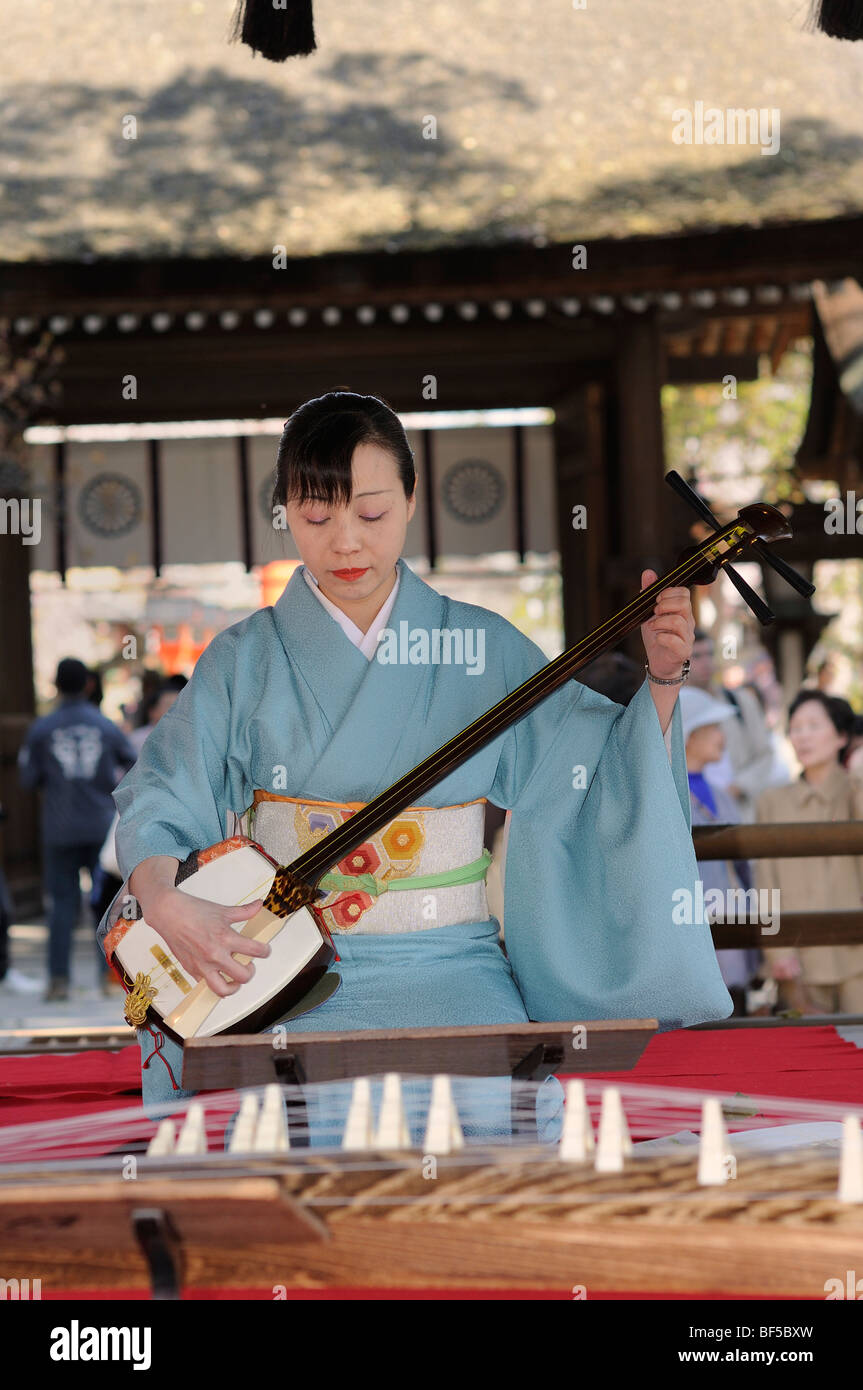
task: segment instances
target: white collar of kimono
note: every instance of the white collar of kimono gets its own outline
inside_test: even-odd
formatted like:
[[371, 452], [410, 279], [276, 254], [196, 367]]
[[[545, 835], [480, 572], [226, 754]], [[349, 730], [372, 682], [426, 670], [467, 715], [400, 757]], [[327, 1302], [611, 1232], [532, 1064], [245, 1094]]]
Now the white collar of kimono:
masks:
[[338, 623], [351, 642], [371, 661], [377, 649], [379, 632], [386, 626], [398, 593], [400, 582], [398, 570], [395, 585], [365, 634], [350, 618], [321, 592], [318, 582], [307, 566], [302, 565], [302, 574], [310, 588], [324, 607]]

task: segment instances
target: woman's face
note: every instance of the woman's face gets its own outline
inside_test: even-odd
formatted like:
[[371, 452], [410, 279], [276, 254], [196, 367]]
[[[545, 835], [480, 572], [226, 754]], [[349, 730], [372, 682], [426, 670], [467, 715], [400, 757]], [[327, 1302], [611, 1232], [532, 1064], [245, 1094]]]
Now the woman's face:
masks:
[[839, 733], [822, 704], [816, 700], [806, 700], [794, 713], [789, 722], [789, 740], [803, 769], [837, 763], [839, 751], [847, 741], [847, 736]]
[[416, 495], [407, 500], [399, 475], [397, 461], [389, 451], [369, 442], [357, 445], [352, 458], [352, 498], [346, 506], [329, 506], [322, 501], [288, 502], [285, 509], [288, 525], [303, 562], [313, 574], [324, 594], [339, 605], [369, 599], [379, 587], [390, 581], [404, 545], [407, 526], [415, 511]]
[[845, 734], [841, 734], [824, 707], [818, 699], [807, 699], [795, 711], [788, 723], [788, 737], [802, 767], [822, 767], [827, 763], [837, 763], [839, 751], [849, 741]]

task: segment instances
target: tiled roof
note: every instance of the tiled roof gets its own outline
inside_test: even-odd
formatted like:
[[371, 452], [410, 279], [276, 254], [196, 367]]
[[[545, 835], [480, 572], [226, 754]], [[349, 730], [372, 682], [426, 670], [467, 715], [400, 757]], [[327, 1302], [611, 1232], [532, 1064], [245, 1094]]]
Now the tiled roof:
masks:
[[[863, 210], [863, 45], [839, 42], [805, 30], [807, 4], [797, 0], [726, 0], [720, 5], [654, 0], [588, 0], [580, 10], [569, 0], [315, 0], [318, 51], [278, 66], [226, 41], [235, 0], [29, 0], [5, 8], [0, 55], [0, 260], [70, 260], [109, 256], [270, 256], [280, 244], [293, 256], [362, 250], [629, 236], [725, 226], [828, 218]], [[705, 107], [779, 110], [780, 148], [765, 155], [757, 144], [675, 144], [673, 111]], [[436, 139], [422, 138], [428, 118], [436, 120]], [[123, 138], [132, 117], [137, 138]]]

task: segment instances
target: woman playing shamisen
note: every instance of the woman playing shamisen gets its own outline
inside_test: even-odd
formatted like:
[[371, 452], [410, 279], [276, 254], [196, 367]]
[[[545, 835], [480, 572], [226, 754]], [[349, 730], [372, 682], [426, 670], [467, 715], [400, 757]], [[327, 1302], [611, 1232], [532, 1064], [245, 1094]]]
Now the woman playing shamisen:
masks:
[[[302, 560], [277, 602], [219, 633], [202, 654], [189, 684], [145, 743], [140, 759], [116, 790], [118, 862], [145, 917], [188, 971], [222, 996], [235, 992], [256, 966], [237, 963], [233, 951], [264, 959], [271, 948], [239, 937], [236, 930], [262, 906], [223, 907], [191, 897], [174, 886], [179, 861], [239, 830], [285, 865], [548, 663], [541, 650], [499, 614], [442, 596], [409, 569], [400, 555], [416, 502], [415, 462], [398, 417], [378, 398], [335, 391], [303, 404], [288, 420], [279, 445], [275, 494]], [[707, 926], [673, 923], [674, 890], [693, 887], [697, 874], [690, 834], [690, 806], [676, 684], [659, 684], [648, 677], [626, 709], [572, 680], [449, 775], [333, 870], [341, 878], [318, 904], [340, 954], [341, 987], [324, 1004], [290, 1023], [290, 1031], [326, 1031], [658, 1016], [665, 1029], [723, 1017], [731, 1012]], [[692, 650], [694, 627], [688, 589], [669, 588], [641, 629], [650, 677], [675, 682]], [[484, 801], [511, 811], [504, 871], [505, 953], [485, 899]], [[180, 1096], [181, 1046], [169, 1037], [155, 1059], [153, 1030], [140, 1030], [145, 1104]], [[431, 660], [435, 631], [463, 634], [462, 651], [483, 652], [483, 662]], [[388, 650], [406, 622], [411, 644], [407, 660], [377, 659]], [[387, 883], [422, 878], [420, 888], [389, 891]], [[116, 901], [99, 926], [100, 940], [118, 915]]]

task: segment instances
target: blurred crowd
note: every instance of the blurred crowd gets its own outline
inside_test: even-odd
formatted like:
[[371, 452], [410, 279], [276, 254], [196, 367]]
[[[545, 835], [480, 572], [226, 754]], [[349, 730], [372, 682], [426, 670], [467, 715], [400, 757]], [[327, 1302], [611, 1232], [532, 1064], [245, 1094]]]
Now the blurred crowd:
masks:
[[[749, 668], [749, 679], [733, 687], [724, 685], [712, 637], [697, 629], [689, 679], [679, 695], [694, 827], [751, 822], [770, 824], [863, 821], [863, 719], [846, 699], [831, 693], [832, 666], [825, 662], [783, 711], [777, 701], [779, 687], [767, 653]], [[737, 1014], [759, 1015], [792, 1011], [802, 1014], [863, 1013], [863, 945], [815, 945], [797, 948], [767, 945], [772, 935], [763, 933], [763, 948], [719, 950], [717, 956]], [[762, 907], [779, 902], [779, 941], [784, 913], [863, 910], [863, 856], [837, 855], [698, 862], [704, 893], [717, 888], [732, 908], [754, 889], [748, 900], [766, 922]], [[617, 652], [599, 658], [579, 679], [626, 705], [643, 680], [643, 667]]]
[[[122, 884], [114, 850], [115, 812], [111, 792], [137, 759], [148, 735], [177, 698], [186, 683], [185, 676], [165, 676], [149, 669], [143, 673], [140, 698], [134, 709], [126, 711], [123, 728], [109, 719], [100, 710], [103, 694], [100, 675], [75, 658], [65, 658], [58, 663], [55, 680], [57, 699], [53, 712], [32, 722], [18, 755], [18, 777], [23, 788], [40, 790], [43, 876], [48, 928], [46, 979], [34, 979], [11, 964], [7, 935], [13, 908], [0, 867], [0, 988], [20, 994], [44, 993], [46, 1000], [65, 1000], [69, 997], [72, 939], [82, 908], [81, 872], [87, 873], [89, 902], [96, 924]], [[105, 991], [114, 985], [100, 951], [96, 950], [96, 970]]]

